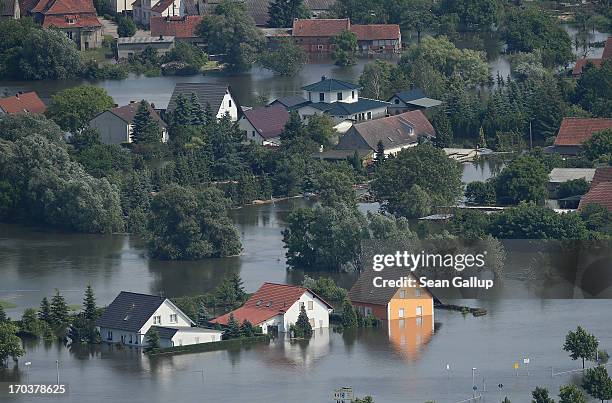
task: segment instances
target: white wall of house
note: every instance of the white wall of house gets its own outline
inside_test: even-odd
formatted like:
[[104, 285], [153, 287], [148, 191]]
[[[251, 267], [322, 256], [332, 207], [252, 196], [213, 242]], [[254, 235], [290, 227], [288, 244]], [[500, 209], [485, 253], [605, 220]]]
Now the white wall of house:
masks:
[[[168, 300], [165, 300], [141, 328], [139, 333], [143, 335], [146, 334], [150, 327], [154, 325], [173, 327], [189, 327], [192, 323], [188, 317], [183, 313], [172, 303]], [[171, 317], [171, 315], [175, 315], [176, 317]]]
[[406, 144], [397, 147], [386, 149], [384, 151], [385, 156], [389, 155], [394, 155], [404, 149], [414, 147], [418, 145], [418, 141], [414, 143]]
[[263, 144], [264, 140], [265, 140], [259, 133], [249, 120], [243, 115], [238, 121], [240, 129], [246, 132], [246, 139], [257, 144]]
[[124, 11], [128, 11], [132, 10], [132, 4], [135, 0], [109, 0], [109, 3], [111, 7], [112, 8], [118, 13], [120, 13]]
[[301, 304], [304, 304], [307, 315], [311, 323], [312, 329], [329, 328], [329, 311], [327, 306], [320, 299], [316, 298], [309, 292], [305, 292], [286, 312], [283, 317], [284, 323], [283, 325], [285, 333], [289, 331], [290, 325], [296, 323], [300, 312]]
[[304, 91], [304, 98], [312, 102], [324, 102], [328, 103], [339, 102], [344, 102], [348, 103], [357, 102], [359, 97], [357, 88], [354, 90], [334, 91], [328, 92], [308, 91]]
[[136, 332], [130, 332], [123, 330], [118, 329], [106, 328], [100, 327], [100, 335], [103, 342], [112, 343], [121, 343], [129, 345], [141, 346], [143, 342], [143, 335]]
[[238, 109], [237, 105], [235, 101], [229, 92], [227, 92], [224, 97], [217, 113], [216, 117], [219, 119], [223, 117], [225, 113], [229, 113], [232, 121], [238, 121]]
[[130, 126], [125, 121], [109, 111], [105, 111], [92, 119], [89, 124], [92, 128], [98, 129], [101, 143], [106, 144], [120, 144], [130, 141], [129, 134], [131, 130]]
[[187, 329], [179, 329], [171, 339], [160, 339], [160, 346], [162, 347], [183, 346], [197, 344], [221, 341], [223, 332], [221, 331], [210, 329], [191, 328]]
[[383, 107], [367, 110], [351, 116], [352, 119], [357, 122], [362, 121], [375, 119], [385, 117], [387, 112], [387, 107], [383, 105]]

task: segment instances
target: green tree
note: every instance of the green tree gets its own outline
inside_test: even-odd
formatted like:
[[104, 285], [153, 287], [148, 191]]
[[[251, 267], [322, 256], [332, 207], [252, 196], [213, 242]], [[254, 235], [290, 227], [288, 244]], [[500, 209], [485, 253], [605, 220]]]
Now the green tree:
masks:
[[581, 390], [575, 385], [569, 385], [561, 386], [559, 394], [559, 403], [587, 403], [586, 398]]
[[529, 155], [521, 155], [509, 163], [496, 178], [494, 184], [496, 192], [497, 203], [501, 205], [517, 204], [521, 202], [533, 202], [539, 204], [543, 203], [547, 195], [547, 186], [549, 169], [536, 157]]
[[533, 400], [532, 398], [532, 403], [554, 403], [554, 399], [553, 399], [549, 397], [549, 393], [547, 389], [542, 387], [536, 387], [532, 394]]
[[145, 352], [152, 353], [158, 352], [160, 349], [160, 336], [158, 331], [152, 326], [145, 335], [145, 340], [146, 346], [144, 350]]
[[342, 305], [342, 324], [345, 329], [357, 328], [357, 314], [353, 306], [348, 299], [345, 299]]
[[134, 36], [137, 30], [137, 26], [132, 19], [127, 17], [119, 16], [117, 22], [117, 26], [118, 24], [117, 30], [119, 37], [130, 37]]
[[436, 21], [436, 18], [433, 12], [434, 4], [432, 0], [412, 0], [406, 2], [401, 14], [401, 25], [404, 30], [408, 29], [409, 30], [416, 31], [417, 35], [417, 42], [421, 43], [421, 35], [424, 30], [432, 30], [433, 26]]
[[587, 228], [592, 231], [601, 231], [608, 225], [612, 222], [612, 215], [604, 205], [593, 203], [588, 203], [580, 212], [581, 218], [582, 218]]
[[473, 31], [486, 31], [490, 30], [495, 26], [500, 24], [503, 13], [502, 4], [499, 0], [443, 0], [439, 8], [446, 14], [456, 14], [459, 18], [461, 29]]
[[150, 238], [149, 243], [149, 250], [153, 257], [161, 259], [178, 260], [195, 260], [210, 257], [221, 257], [235, 255], [239, 253], [241, 249], [240, 237], [236, 229], [227, 215], [228, 201], [218, 189], [208, 188], [198, 191], [176, 185], [171, 185], [161, 191], [151, 202], [151, 215], [149, 221]]
[[40, 337], [51, 338], [53, 337], [53, 333], [48, 323], [41, 320], [37, 318], [37, 314], [36, 310], [32, 308], [27, 308], [24, 312], [21, 319], [21, 324], [19, 330], [21, 332], [23, 332], [34, 337]]
[[272, 49], [264, 51], [259, 60], [260, 64], [265, 68], [277, 73], [282, 76], [295, 76], [303, 67], [307, 61], [307, 55], [303, 50], [290, 39], [286, 38], [281, 38], [276, 41], [274, 46]]
[[38, 318], [43, 321], [47, 323], [51, 323], [51, 308], [47, 297], [44, 297], [41, 302], [40, 307], [38, 313]]
[[571, 180], [561, 183], [558, 188], [556, 192], [556, 197], [560, 199], [563, 198], [579, 195], [582, 195], [588, 192], [589, 188], [589, 183], [583, 178], [579, 178], [577, 179]]
[[311, 13], [305, 5], [303, 0], [275, 0], [269, 3], [268, 12], [269, 18], [267, 22], [268, 27], [275, 28], [292, 27], [294, 19], [306, 19], [311, 17]]
[[158, 122], [153, 117], [149, 109], [149, 104], [144, 100], [142, 100], [139, 105], [132, 124], [132, 132], [131, 136], [133, 144], [157, 144], [161, 142], [161, 130]]
[[[385, 202], [384, 209], [392, 213], [405, 214], [412, 214], [408, 210], [405, 200], [410, 197], [411, 190], [415, 184], [423, 191], [418, 194], [426, 193], [430, 199], [431, 206], [440, 205], [454, 205], [461, 193], [461, 171], [459, 165], [454, 161], [447, 157], [443, 151], [428, 144], [421, 145], [400, 151], [395, 158], [387, 160], [382, 166], [376, 170], [371, 188], [378, 200]], [[419, 196], [422, 206], [426, 205], [425, 200]], [[436, 169], [432, 170], [433, 165]]]
[[10, 322], [10, 318], [8, 318], [2, 304], [0, 304], [0, 324]]
[[87, 126], [90, 120], [98, 114], [113, 107], [114, 103], [113, 98], [108, 95], [104, 89], [88, 85], [82, 85], [61, 91], [52, 96], [51, 101], [47, 110], [47, 116], [58, 124], [62, 129], [74, 132]]
[[588, 394], [602, 402], [612, 399], [612, 380], [604, 366], [599, 366], [587, 369], [583, 381], [582, 387], [586, 390]]
[[205, 16], [197, 29], [197, 35], [208, 43], [208, 49], [210, 53], [224, 55], [222, 60], [230, 71], [239, 72], [248, 70], [257, 59], [258, 55], [264, 44], [264, 37], [251, 18], [246, 12], [245, 6], [240, 3], [227, 0], [223, 0], [215, 9], [213, 14]]
[[612, 163], [612, 129], [607, 129], [594, 133], [591, 138], [582, 143], [582, 154], [588, 159], [592, 161], [608, 163]]
[[199, 69], [208, 62], [208, 55], [200, 49], [197, 45], [186, 42], [178, 42], [169, 52], [164, 55], [163, 59], [165, 62], [169, 62], [173, 61], [182, 62]]
[[356, 34], [348, 30], [345, 30], [338, 35], [332, 38], [331, 42], [333, 45], [332, 58], [337, 66], [347, 66], [354, 65], [356, 61], [357, 39]]
[[480, 205], [495, 205], [496, 201], [496, 194], [494, 184], [489, 180], [483, 182], [479, 181], [470, 182], [466, 185], [465, 196], [468, 202]]
[[575, 331], [571, 331], [566, 335], [566, 339], [562, 350], [569, 352], [572, 360], [582, 359], [582, 367], [585, 368], [585, 360], [595, 360], [599, 342], [594, 335], [588, 333], [585, 329], [580, 326], [578, 326]]
[[439, 111], [432, 116], [431, 122], [436, 132], [436, 136], [434, 140], [435, 146], [441, 148], [450, 147], [453, 143], [453, 133], [451, 123], [449, 118], [445, 111]]
[[241, 330], [240, 323], [236, 319], [232, 312], [229, 315], [227, 326], [223, 332], [223, 339], [233, 339], [241, 337]]
[[99, 332], [96, 327], [94, 322], [86, 318], [84, 313], [82, 312], [76, 315], [73, 319], [68, 330], [68, 337], [71, 339], [72, 343], [99, 343], [101, 339]]
[[610, 80], [612, 73], [612, 60], [604, 60], [600, 67], [595, 66], [590, 62], [583, 68], [581, 76], [578, 78], [575, 89], [571, 97], [572, 101], [579, 105], [584, 109], [599, 117], [607, 117], [612, 115], [612, 101], [609, 96], [612, 91], [612, 80]]
[[324, 171], [317, 179], [316, 177], [315, 189], [319, 194], [322, 205], [333, 206], [340, 203], [356, 207], [356, 195], [352, 185], [354, 181], [350, 176], [342, 172]]
[[0, 363], [4, 363], [10, 357], [14, 360], [21, 356], [25, 353], [21, 346], [21, 340], [16, 334], [18, 330], [14, 324], [8, 323], [0, 323]]
[[87, 321], [94, 322], [98, 317], [96, 303], [94, 292], [90, 284], [88, 284], [86, 288], [83, 303], [83, 311], [84, 317]]
[[253, 325], [249, 321], [245, 319], [242, 323], [240, 327], [240, 331], [241, 337], [252, 337], [255, 335], [255, 331]]
[[347, 298], [348, 293], [347, 290], [337, 285], [332, 278], [326, 277], [320, 277], [316, 280], [305, 274], [302, 286], [309, 289], [321, 297], [328, 301], [335, 301], [340, 302]]
[[198, 304], [197, 318], [196, 322], [198, 326], [203, 327], [205, 327], [208, 323], [208, 322], [212, 317], [209, 312], [206, 306], [203, 302], [200, 302], [199, 306]]
[[309, 321], [304, 305], [302, 305], [296, 322], [293, 327], [294, 333], [294, 337], [301, 338], [309, 339], [312, 335], [313, 331], [312, 332], [312, 327]]
[[50, 307], [50, 317], [51, 323], [55, 326], [64, 326], [69, 322], [68, 307], [64, 298], [60, 293], [58, 289], [56, 289], [55, 295], [52, 297]]
[[359, 84], [361, 85], [360, 96], [370, 98], [387, 100], [392, 94], [392, 75], [394, 71], [394, 65], [388, 62], [381, 60], [376, 60], [365, 65], [359, 79]]
[[380, 169], [383, 166], [386, 159], [385, 149], [382, 140], [378, 140], [380, 141], [377, 144], [377, 149], [376, 149], [374, 165], [376, 170]]
[[244, 289], [242, 280], [238, 274], [233, 274], [223, 279], [220, 285], [214, 291], [216, 303], [221, 306], [225, 307], [226, 310], [232, 310], [242, 305], [247, 299], [247, 295]]

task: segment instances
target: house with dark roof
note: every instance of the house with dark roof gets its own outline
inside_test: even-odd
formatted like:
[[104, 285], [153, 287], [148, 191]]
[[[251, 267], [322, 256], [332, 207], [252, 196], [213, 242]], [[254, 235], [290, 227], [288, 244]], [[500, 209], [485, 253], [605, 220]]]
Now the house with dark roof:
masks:
[[564, 118], [554, 142], [553, 146], [547, 148], [546, 152], [556, 152], [565, 155], [575, 155], [579, 154], [583, 143], [591, 138], [594, 133], [607, 129], [612, 128], [612, 118]]
[[101, 46], [103, 37], [102, 25], [98, 19], [92, 0], [40, 0], [31, 12], [35, 21], [39, 23], [46, 28], [54, 28], [59, 30], [66, 34], [69, 38], [75, 42], [80, 50], [85, 50]]
[[383, 143], [385, 155], [392, 155], [397, 153], [403, 149], [416, 146], [421, 138], [434, 138], [436, 134], [435, 130], [422, 111], [417, 110], [404, 113], [383, 118], [354, 124], [340, 139], [335, 149], [340, 150], [368, 150], [376, 153], [379, 141]]
[[150, 0], [137, 0], [132, 3], [133, 17], [135, 21], [149, 28], [151, 17], [183, 17], [189, 15], [198, 15], [197, 9], [193, 0], [158, 0], [157, 2]]
[[441, 105], [443, 101], [441, 101], [427, 97], [423, 91], [415, 88], [415, 89], [400, 91], [393, 94], [387, 101], [392, 104], [388, 109], [389, 114], [394, 115], [408, 111], [417, 110], [422, 110], [432, 108]]
[[22, 12], [21, 14], [20, 4], [18, 0], [0, 0], [0, 21], [10, 19], [17, 19], [21, 18]]
[[289, 112], [282, 104], [273, 104], [268, 106], [258, 107], [244, 111], [242, 117], [238, 120], [240, 129], [245, 131], [248, 140], [257, 144], [272, 145], [280, 145], [280, 136], [289, 118]]
[[147, 345], [146, 334], [152, 328], [160, 334], [160, 347], [168, 347], [204, 343], [222, 340], [222, 331], [195, 327], [195, 323], [173, 303], [167, 298], [151, 295], [122, 291], [105, 309], [103, 314], [95, 321], [104, 342], [111, 343], [118, 343], [139, 347]]
[[313, 329], [329, 328], [329, 315], [333, 307], [311, 290], [304, 287], [265, 282], [248, 300], [243, 306], [231, 312], [212, 320], [211, 323], [227, 325], [231, 314], [240, 324], [246, 319], [255, 326], [261, 326], [263, 333], [276, 332], [289, 332], [291, 324], [295, 324], [303, 306]]
[[19, 92], [12, 96], [4, 98], [0, 98], [0, 115], [5, 114], [35, 113], [40, 114], [44, 113], [46, 110], [46, 106], [38, 96], [36, 92]]
[[241, 108], [229, 86], [223, 84], [209, 83], [177, 83], [174, 89], [165, 113], [172, 113], [176, 106], [176, 100], [180, 94], [188, 99], [195, 95], [201, 107], [205, 110], [207, 106], [211, 107], [213, 112], [218, 119], [222, 118], [225, 114], [229, 114], [232, 121], [237, 121], [242, 112]]
[[167, 36], [173, 36], [177, 42], [182, 41], [200, 45], [205, 43], [202, 39], [198, 37], [196, 31], [198, 26], [204, 17], [200, 15], [186, 15], [181, 17], [150, 17], [149, 24], [152, 37]]
[[[133, 102], [124, 106], [118, 107], [102, 112], [89, 121], [89, 126], [98, 130], [100, 134], [100, 141], [104, 144], [117, 144], [132, 143], [132, 138], [133, 122], [139, 108], [140, 102]], [[147, 103], [147, 107], [152, 118], [158, 122], [161, 131], [162, 141], [166, 142], [168, 139], [167, 125], [155, 110], [153, 105]]]
[[300, 107], [308, 103], [308, 100], [298, 95], [291, 96], [281, 97], [276, 99], [269, 103], [269, 105], [279, 104], [283, 106], [290, 111]]

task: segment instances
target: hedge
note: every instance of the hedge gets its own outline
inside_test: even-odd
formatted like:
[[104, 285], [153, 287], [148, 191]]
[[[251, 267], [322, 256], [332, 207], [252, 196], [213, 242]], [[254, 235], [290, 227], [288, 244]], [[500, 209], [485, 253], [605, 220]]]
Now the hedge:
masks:
[[269, 343], [270, 339], [269, 335], [265, 334], [262, 335], [246, 338], [231, 339], [214, 342], [202, 343], [190, 345], [178, 346], [163, 348], [157, 351], [145, 353], [151, 356], [168, 355], [203, 352], [213, 351], [239, 347], [259, 343]]

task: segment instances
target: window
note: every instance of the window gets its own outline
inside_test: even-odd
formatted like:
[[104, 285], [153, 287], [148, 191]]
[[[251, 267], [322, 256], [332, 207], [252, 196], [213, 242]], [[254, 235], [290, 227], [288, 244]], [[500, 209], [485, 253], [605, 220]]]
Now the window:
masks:
[[256, 304], [256, 306], [260, 306], [263, 302], [263, 300], [258, 300]]
[[367, 112], [367, 119], [369, 119], [367, 120], [372, 119], [372, 114], [371, 112]]
[[421, 290], [420, 288], [416, 288], [415, 291], [415, 295], [416, 297], [420, 297], [421, 295]]
[[132, 344], [133, 340], [133, 337], [131, 333], [129, 336], [129, 344]]
[[401, 299], [405, 299], [406, 297], [406, 291], [404, 290], [400, 290], [399, 293], [399, 298]]
[[161, 324], [161, 316], [154, 316], [153, 318], [153, 322], [154, 326], [156, 324]]
[[417, 306], [416, 311], [416, 315], [418, 316], [422, 316], [423, 314], [423, 310], [422, 306]]
[[400, 100], [396, 98], [394, 101], [395, 104], [399, 104], [400, 102]]
[[342, 92], [338, 92], [337, 95], [337, 100], [340, 101], [344, 98], [343, 97]]
[[177, 323], [177, 315], [175, 314], [170, 314], [169, 317], [170, 323]]
[[311, 101], [311, 92], [308, 92], [308, 101]]
[[112, 331], [108, 331], [107, 334], [107, 340], [113, 340], [113, 335]]
[[416, 318], [416, 325], [418, 326], [422, 326], [423, 320], [422, 316], [420, 316]]
[[299, 308], [301, 312], [301, 309], [305, 307], [305, 306], [304, 302], [299, 302]]
[[325, 98], [325, 94], [322, 92], [320, 93], [319, 94], [319, 100], [320, 102], [324, 102]]
[[252, 137], [255, 137], [256, 132], [253, 130], [252, 133]]
[[404, 318], [405, 315], [404, 310], [403, 308], [400, 308], [398, 312], [398, 317], [400, 318]]
[[365, 307], [365, 315], [367, 316], [372, 314], [372, 308], [370, 307]]
[[355, 93], [354, 89], [351, 93], [351, 98], [354, 99], [355, 97]]
[[231, 109], [232, 105], [232, 100], [230, 100], [232, 99], [228, 100], [228, 105]]
[[308, 310], [313, 310], [313, 301], [308, 301]]

